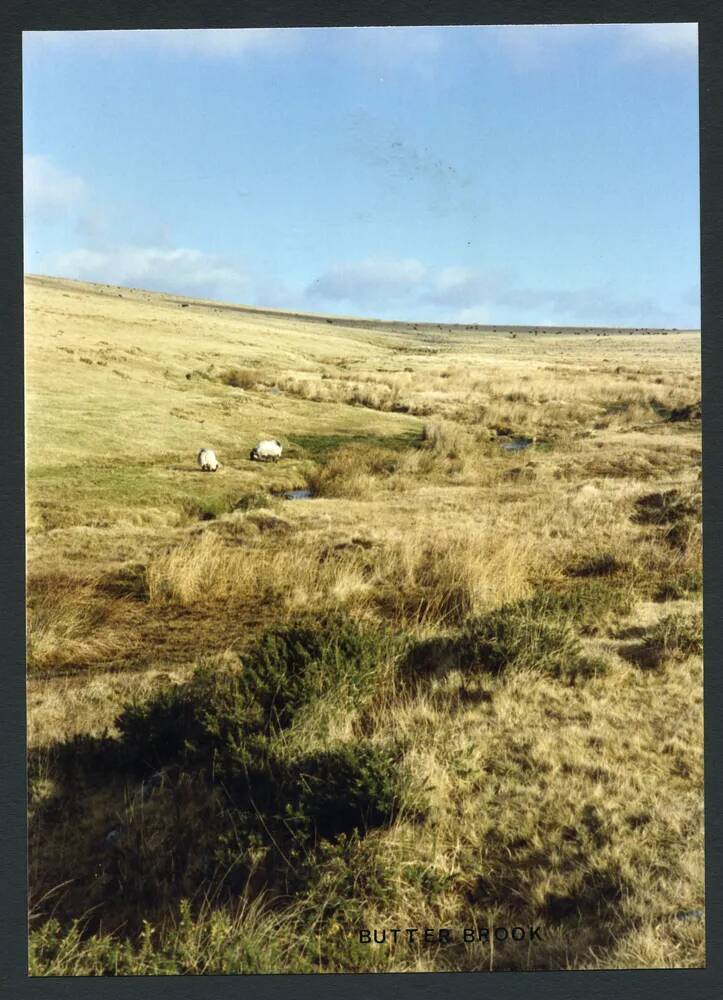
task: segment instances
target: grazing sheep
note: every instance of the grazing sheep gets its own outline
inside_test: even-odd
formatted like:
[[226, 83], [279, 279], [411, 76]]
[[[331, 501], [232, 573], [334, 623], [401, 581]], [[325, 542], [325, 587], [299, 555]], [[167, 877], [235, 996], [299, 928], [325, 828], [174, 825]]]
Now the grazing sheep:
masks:
[[280, 442], [275, 440], [262, 440], [250, 451], [250, 460], [261, 461], [278, 461], [282, 454], [282, 446]]
[[220, 465], [213, 450], [208, 448], [202, 448], [198, 454], [198, 464], [203, 472], [216, 472]]

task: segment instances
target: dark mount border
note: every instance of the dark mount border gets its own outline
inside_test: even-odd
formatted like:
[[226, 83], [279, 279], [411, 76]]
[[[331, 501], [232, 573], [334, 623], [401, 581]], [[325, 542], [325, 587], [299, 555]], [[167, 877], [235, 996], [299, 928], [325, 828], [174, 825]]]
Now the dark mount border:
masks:
[[[719, 630], [723, 593], [718, 567], [723, 565], [722, 455], [718, 445], [723, 439], [723, 247], [721, 243], [723, 212], [723, 8], [719, 0], [461, 0], [450, 2], [414, 0], [348, 0], [340, 6], [292, 0], [232, 2], [221, 0], [9, 0], [0, 16], [0, 121], [3, 139], [0, 150], [0, 334], [3, 338], [0, 371], [0, 415], [5, 432], [0, 490], [0, 524], [4, 530], [0, 558], [0, 634], [4, 638], [3, 696], [0, 702], [0, 883], [3, 893], [0, 915], [0, 995], [14, 998], [120, 996], [300, 998], [349, 996], [354, 1000], [382, 997], [446, 997], [469, 996], [562, 998], [623, 996], [659, 1000], [664, 996], [705, 1000], [723, 995], [721, 846], [723, 839], [723, 784], [715, 779], [722, 756], [723, 680], [719, 668], [723, 643]], [[26, 975], [26, 878], [24, 616], [24, 467], [21, 34], [23, 30], [226, 27], [643, 22], [699, 22], [702, 304], [704, 548], [707, 910], [708, 967], [704, 970], [511, 973], [392, 974], [225, 977], [126, 977], [122, 979], [54, 978], [29, 979]]]

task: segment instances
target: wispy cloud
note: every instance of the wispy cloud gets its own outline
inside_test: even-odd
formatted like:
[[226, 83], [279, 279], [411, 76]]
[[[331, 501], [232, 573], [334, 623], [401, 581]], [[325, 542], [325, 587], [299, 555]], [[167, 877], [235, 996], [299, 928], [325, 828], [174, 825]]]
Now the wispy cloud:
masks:
[[503, 270], [482, 271], [458, 266], [430, 267], [418, 260], [369, 259], [336, 265], [321, 275], [306, 289], [305, 298], [315, 307], [389, 316], [396, 311], [399, 318], [444, 319], [450, 322], [486, 322], [489, 317], [506, 322], [540, 322], [540, 316], [551, 317], [551, 322], [570, 323], [638, 325], [668, 322], [672, 316], [656, 301], [644, 296], [630, 297], [608, 286], [579, 289], [529, 288], [517, 282], [511, 272]]
[[89, 195], [88, 185], [83, 178], [65, 169], [56, 163], [52, 157], [45, 155], [26, 155], [24, 159], [24, 201], [26, 218], [39, 223], [52, 223], [66, 218], [86, 205]]
[[534, 69], [553, 65], [571, 50], [597, 42], [604, 42], [608, 53], [616, 60], [631, 61], [673, 56], [687, 60], [696, 59], [698, 48], [697, 25], [688, 23], [623, 24], [599, 23], [595, 24], [550, 24], [493, 26], [487, 29], [480, 29], [479, 41], [486, 46], [493, 45], [497, 51], [520, 69]]
[[416, 294], [423, 285], [428, 269], [419, 260], [368, 259], [358, 262], [341, 263], [332, 267], [317, 278], [306, 290], [307, 297], [316, 301], [349, 302], [366, 308], [382, 301], [395, 302]]
[[24, 184], [24, 212], [26, 252], [39, 234], [61, 225], [92, 246], [98, 245], [108, 238], [110, 231], [110, 213], [95, 195], [86, 179], [61, 165], [53, 157], [43, 154], [27, 154], [23, 160]]
[[688, 23], [600, 24], [562, 24], [459, 26], [399, 26], [344, 28], [239, 28], [24, 32], [28, 52], [50, 54], [66, 51], [76, 54], [122, 55], [130, 51], [141, 51], [185, 58], [195, 57], [208, 60], [236, 60], [256, 55], [283, 56], [320, 44], [342, 54], [383, 81], [386, 75], [401, 69], [423, 75], [432, 73], [440, 55], [449, 52], [451, 43], [463, 35], [473, 38], [487, 50], [493, 50], [521, 69], [532, 69], [553, 64], [567, 51], [588, 42], [605, 41], [614, 59], [635, 60], [664, 56], [694, 59], [697, 54], [697, 25]]
[[634, 59], [653, 57], [679, 57], [687, 60], [697, 58], [698, 48], [698, 26], [694, 23], [659, 23], [657, 24], [633, 24], [621, 26], [621, 53], [625, 58]]
[[56, 275], [94, 282], [114, 284], [238, 302], [247, 302], [254, 298], [252, 277], [241, 266], [216, 255], [205, 253], [196, 249], [125, 246], [101, 251], [82, 248], [54, 255], [47, 262], [49, 271]]
[[84, 54], [122, 55], [130, 51], [151, 51], [180, 56], [196, 56], [209, 59], [235, 59], [256, 53], [287, 53], [299, 44], [301, 37], [298, 30], [279, 28], [225, 28], [221, 29], [173, 29], [36, 32], [24, 32], [24, 40], [30, 51], [51, 53], [63, 51]]

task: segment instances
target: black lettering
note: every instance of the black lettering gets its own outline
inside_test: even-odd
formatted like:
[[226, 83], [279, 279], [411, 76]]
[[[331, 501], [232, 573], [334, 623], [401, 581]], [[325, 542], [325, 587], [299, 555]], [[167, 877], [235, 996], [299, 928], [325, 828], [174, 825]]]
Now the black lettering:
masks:
[[397, 942], [397, 937], [400, 932], [400, 929], [394, 928], [389, 932], [392, 936], [393, 943], [396, 944]]
[[489, 928], [485, 927], [480, 929], [478, 934], [478, 938], [480, 941], [489, 942]]
[[414, 939], [417, 932], [417, 928], [408, 928], [406, 931], [408, 939], [408, 943], [411, 944], [414, 942]]
[[435, 934], [433, 930], [429, 928], [425, 928], [424, 933], [424, 941], [426, 944], [430, 944], [434, 942], [435, 938]]
[[530, 940], [541, 940], [541, 935], [540, 933], [541, 929], [538, 925], [538, 927], [530, 927]]
[[463, 941], [468, 943], [475, 940], [475, 932], [474, 928], [465, 928], [463, 932]]
[[379, 933], [375, 928], [373, 933], [374, 939], [374, 943], [380, 944], [385, 943], [386, 939], [386, 930], [381, 930], [381, 938], [377, 937]]
[[439, 929], [439, 940], [440, 944], [448, 944], [450, 940], [451, 936], [451, 931], [448, 929]]
[[360, 929], [359, 934], [359, 939], [360, 943], [371, 943], [371, 937], [369, 929], [365, 929]]
[[520, 927], [513, 927], [511, 933], [513, 940], [517, 941], [524, 940], [525, 936], [525, 932], [524, 928]]
[[503, 927], [494, 928], [494, 936], [495, 940], [500, 941], [504, 941], [507, 939], [508, 935], [507, 929]]

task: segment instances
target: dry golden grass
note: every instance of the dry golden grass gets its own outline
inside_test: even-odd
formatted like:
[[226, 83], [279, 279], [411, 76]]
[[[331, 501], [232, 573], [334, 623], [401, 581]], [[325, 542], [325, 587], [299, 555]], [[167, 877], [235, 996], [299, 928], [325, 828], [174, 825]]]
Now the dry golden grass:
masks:
[[[29, 633], [28, 723], [31, 758], [31, 897], [35, 906], [33, 968], [38, 973], [131, 972], [457, 970], [696, 967], [704, 963], [704, 921], [690, 916], [703, 908], [702, 687], [695, 614], [700, 606], [700, 422], [667, 420], [667, 415], [700, 399], [699, 335], [542, 335], [388, 330], [192, 302], [186, 309], [170, 297], [33, 278], [27, 284], [27, 374]], [[445, 640], [470, 617], [543, 594], [588, 596], [573, 625], [594, 670], [566, 681], [520, 665], [498, 676], [465, 674], [443, 655], [416, 684], [385, 682], [368, 705], [315, 702], [286, 735], [286, 753], [314, 752], [363, 738], [381, 746], [394, 741], [412, 775], [401, 815], [387, 827], [318, 855], [304, 892], [266, 909], [258, 895], [273, 888], [273, 875], [258, 868], [240, 915], [184, 882], [190, 908], [177, 896], [154, 897], [141, 912], [119, 893], [104, 895], [98, 873], [110, 865], [102, 837], [117, 823], [127, 824], [147, 860], [173, 857], [188, 836], [203, 835], [205, 801], [178, 784], [162, 788], [140, 809], [125, 779], [86, 774], [74, 790], [62, 785], [56, 762], [69, 740], [111, 735], [121, 705], [187, 679], [201, 658], [223, 672], [267, 626], [340, 607], [414, 641]], [[363, 948], [354, 940], [357, 927], [485, 925], [543, 924], [543, 943]], [[249, 448], [265, 436], [282, 439], [285, 456], [277, 466], [248, 462]], [[678, 493], [676, 513], [640, 520], [640, 497]], [[223, 468], [214, 476], [198, 473], [194, 457], [201, 446], [215, 447]], [[92, 907], [99, 916], [85, 934], [72, 924]], [[309, 487], [314, 499], [288, 502], [284, 490]], [[515, 435], [535, 440], [523, 451], [504, 450]], [[154, 926], [145, 939], [130, 927], [143, 916]], [[46, 920], [52, 911], [61, 921], [56, 945]], [[421, 798], [428, 804], [423, 822], [414, 811]]]

